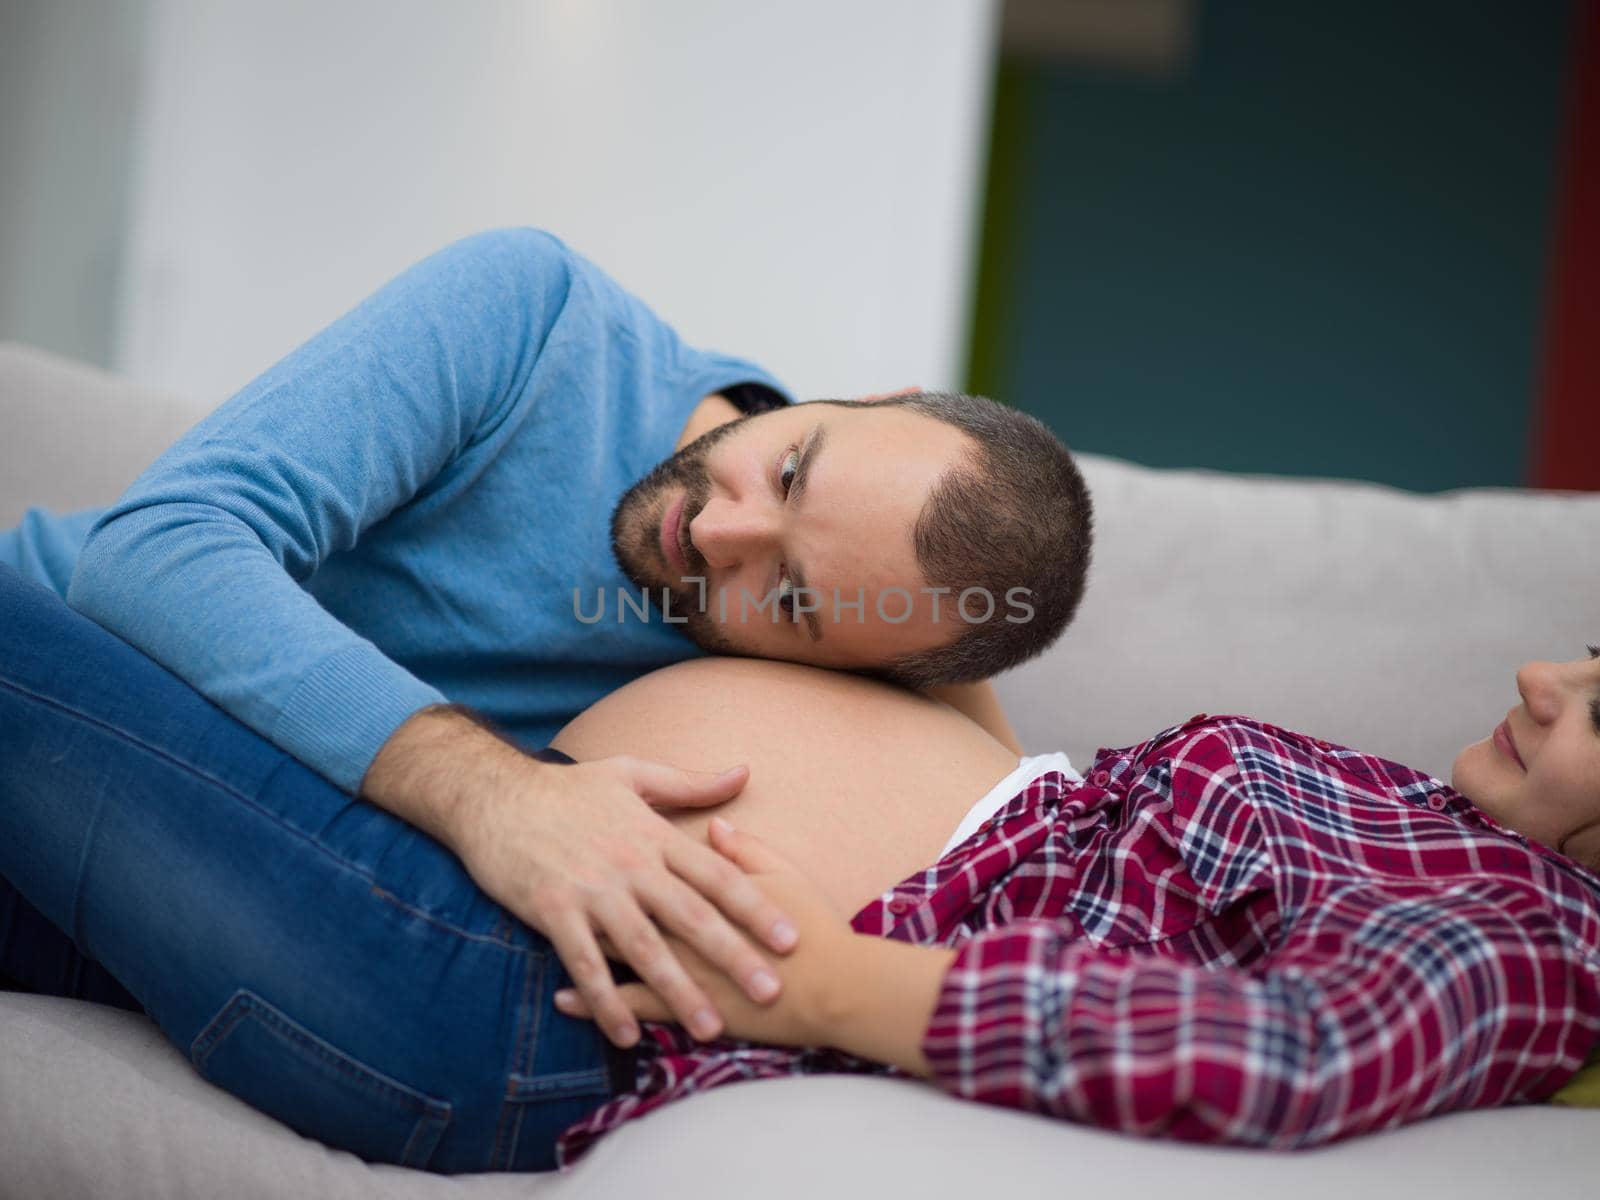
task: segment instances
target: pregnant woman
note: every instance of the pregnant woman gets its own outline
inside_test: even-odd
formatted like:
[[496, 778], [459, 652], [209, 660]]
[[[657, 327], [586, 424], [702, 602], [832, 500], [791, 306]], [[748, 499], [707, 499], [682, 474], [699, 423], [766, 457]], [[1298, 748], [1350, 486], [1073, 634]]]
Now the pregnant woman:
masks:
[[[1514, 681], [1521, 701], [1491, 734], [1458, 754], [1451, 787], [1403, 766], [1239, 717], [1197, 717], [1128, 749], [1100, 752], [1083, 780], [1059, 754], [1017, 761], [978, 728], [915, 696], [807, 668], [727, 659], [680, 664], [639, 680], [586, 711], [554, 743], [580, 759], [636, 745], [639, 753], [692, 762], [732, 751], [751, 761], [752, 785], [717, 812], [671, 816], [699, 833], [721, 816], [739, 830], [711, 837], [801, 922], [800, 949], [773, 965], [785, 988], [772, 1007], [754, 1006], [701, 962], [694, 969], [738, 1039], [852, 1052], [751, 1052], [735, 1040], [699, 1047], [674, 1026], [654, 1024], [640, 1048], [639, 1084], [562, 1138], [567, 1155], [624, 1119], [717, 1083], [817, 1070], [885, 1070], [928, 1079], [955, 1095], [1143, 1134], [1271, 1147], [1305, 1147], [1446, 1112], [1552, 1097], [1600, 1045], [1600, 656], [1524, 666]], [[636, 982], [622, 989], [643, 1020], [667, 1018], [663, 1001]], [[1561, 1095], [1564, 1103], [1597, 1103], [1599, 1065]], [[576, 994], [561, 993], [558, 1009], [582, 1014]]]
[[1402, 767], [1239, 718], [1198, 718], [1130, 749], [1102, 752], [1082, 779], [1059, 754], [1024, 761], [944, 705], [873, 682], [788, 664], [722, 659], [689, 662], [643, 678], [592, 708], [559, 735], [554, 749], [582, 762], [622, 752], [692, 767], [746, 760], [751, 783], [721, 808], [671, 817], [733, 859], [802, 923], [797, 950], [771, 962], [785, 989], [768, 1007], [745, 1001], [675, 942], [727, 1020], [721, 1035], [702, 1042], [663, 1022], [660, 1002], [637, 983], [625, 987], [646, 1035], [623, 1053], [558, 994], [572, 984], [547, 942], [483, 895], [448, 851], [415, 829], [325, 782], [42, 589], [0, 571], [0, 970], [25, 987], [145, 1010], [205, 1077], [304, 1133], [371, 1159], [449, 1173], [567, 1166], [604, 1131], [680, 1096], [724, 1082], [807, 1071], [873, 1071], [922, 1076], [957, 1095], [1143, 1133], [1274, 1146], [1308, 1145], [1453, 1109], [1546, 1098], [1571, 1079], [1600, 1035], [1600, 663], [1530, 664], [1517, 677], [1523, 700], [1491, 738], [1462, 752], [1453, 789]]

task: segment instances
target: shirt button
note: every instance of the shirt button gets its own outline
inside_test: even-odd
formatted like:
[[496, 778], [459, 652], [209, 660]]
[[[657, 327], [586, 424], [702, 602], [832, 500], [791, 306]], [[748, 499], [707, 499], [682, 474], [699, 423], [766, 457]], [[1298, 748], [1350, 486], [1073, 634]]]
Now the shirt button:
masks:
[[1427, 802], [1430, 808], [1435, 811], [1443, 810], [1446, 806], [1447, 800], [1444, 792], [1435, 792], [1429, 794], [1427, 798]]
[[913, 906], [906, 900], [899, 897], [895, 897], [889, 901], [887, 907], [889, 912], [899, 915], [903, 914], [908, 911]]
[[1209, 714], [1202, 712], [1191, 717], [1189, 723], [1197, 722], [1206, 719]]
[[1323, 751], [1331, 750], [1332, 746], [1330, 742], [1322, 739], [1314, 739], [1313, 744], [1319, 749]]
[[1091, 777], [1090, 781], [1093, 786], [1099, 788], [1104, 788], [1110, 783], [1111, 779], [1110, 773], [1103, 768], [1094, 772]]

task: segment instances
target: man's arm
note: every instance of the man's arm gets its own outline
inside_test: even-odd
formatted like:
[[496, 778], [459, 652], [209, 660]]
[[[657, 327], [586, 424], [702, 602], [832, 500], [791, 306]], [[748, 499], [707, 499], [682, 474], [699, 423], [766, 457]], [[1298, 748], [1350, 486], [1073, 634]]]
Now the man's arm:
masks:
[[417, 264], [244, 388], [175, 443], [102, 516], [88, 534], [67, 593], [68, 603], [152, 657], [255, 731], [351, 793], [383, 744], [413, 712], [446, 699], [332, 616], [299, 585], [331, 555], [354, 546], [366, 529], [411, 499], [522, 398], [537, 348], [559, 319], [569, 279], [570, 255], [556, 240], [532, 230], [510, 230], [467, 238]]
[[986, 680], [970, 683], [945, 685], [928, 689], [925, 694], [954, 708], [968, 717], [1019, 756], [1025, 753], [1004, 712], [991, 681]]

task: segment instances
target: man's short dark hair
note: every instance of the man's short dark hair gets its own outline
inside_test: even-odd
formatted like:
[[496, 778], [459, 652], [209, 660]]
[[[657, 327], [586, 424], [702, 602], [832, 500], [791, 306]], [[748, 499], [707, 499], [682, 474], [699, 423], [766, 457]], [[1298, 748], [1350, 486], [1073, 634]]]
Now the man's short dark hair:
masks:
[[[953, 620], [960, 630], [953, 643], [907, 656], [871, 674], [914, 688], [981, 680], [1031, 659], [1055, 642], [1072, 618], [1084, 593], [1092, 546], [1092, 505], [1089, 491], [1067, 447], [1039, 419], [986, 398], [956, 393], [921, 392], [858, 403], [860, 407], [897, 406], [940, 420], [967, 434], [973, 446], [967, 460], [948, 469], [926, 502], [912, 533], [915, 552], [928, 586], [950, 588], [950, 595], [940, 597], [940, 621]], [[990, 619], [968, 625], [957, 611], [957, 599], [968, 588], [985, 589], [994, 607]], [[1024, 602], [1034, 610], [1028, 620], [1006, 620], [1025, 611], [1008, 605], [1007, 595], [1015, 588], [1028, 589]], [[976, 601], [965, 610], [976, 619], [983, 611]]]

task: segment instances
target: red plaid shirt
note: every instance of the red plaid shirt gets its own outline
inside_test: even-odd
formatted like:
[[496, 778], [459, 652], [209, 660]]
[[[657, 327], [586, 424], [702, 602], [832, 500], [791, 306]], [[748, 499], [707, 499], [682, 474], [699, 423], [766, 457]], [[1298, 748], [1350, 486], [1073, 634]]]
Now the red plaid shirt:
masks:
[[[1053, 771], [1035, 781], [947, 856], [867, 906], [851, 922], [857, 932], [958, 949], [922, 1044], [937, 1086], [957, 1096], [1147, 1135], [1272, 1147], [1304, 1147], [1449, 1111], [1547, 1098], [1580, 1068], [1600, 1037], [1600, 876], [1498, 825], [1441, 782], [1399, 765], [1240, 717], [1199, 717], [1127, 750], [1102, 750], [1080, 786]], [[818, 1072], [903, 1073], [838, 1051], [778, 1049], [726, 1038], [701, 1045], [673, 1025], [645, 1024], [635, 1092], [614, 1099], [560, 1136], [556, 1156], [565, 1170], [604, 1132], [677, 1098], [740, 1080]]]

